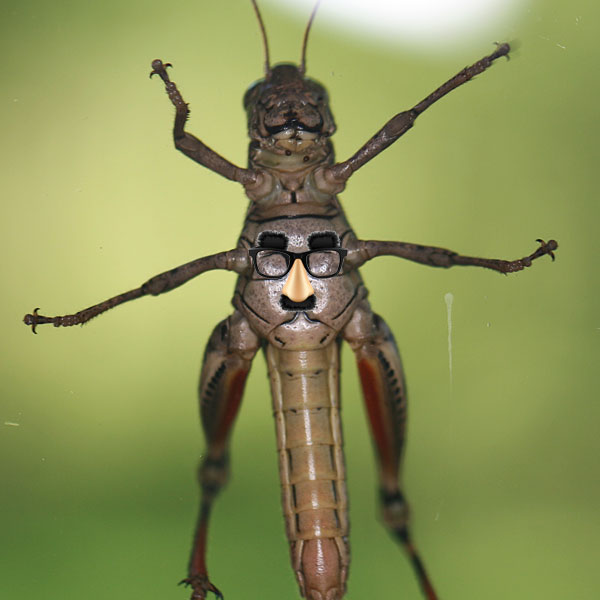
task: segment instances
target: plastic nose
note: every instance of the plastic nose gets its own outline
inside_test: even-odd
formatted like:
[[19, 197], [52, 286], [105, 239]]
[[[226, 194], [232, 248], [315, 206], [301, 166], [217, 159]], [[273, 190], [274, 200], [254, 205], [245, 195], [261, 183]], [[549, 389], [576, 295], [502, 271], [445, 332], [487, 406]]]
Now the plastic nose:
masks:
[[300, 259], [296, 258], [293, 264], [285, 284], [281, 292], [294, 302], [301, 302], [305, 300], [310, 296], [314, 294], [314, 290], [311, 285], [306, 271]]

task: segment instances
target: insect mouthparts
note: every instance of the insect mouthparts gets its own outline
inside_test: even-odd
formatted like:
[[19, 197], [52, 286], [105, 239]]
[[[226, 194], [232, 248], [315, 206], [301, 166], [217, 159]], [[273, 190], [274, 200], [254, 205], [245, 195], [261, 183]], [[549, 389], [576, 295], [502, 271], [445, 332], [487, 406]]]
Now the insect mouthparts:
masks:
[[266, 125], [266, 129], [270, 135], [274, 136], [282, 132], [292, 131], [295, 132], [319, 133], [322, 126], [322, 120], [317, 124], [313, 126], [309, 126], [298, 119], [297, 117], [287, 120], [283, 125]]

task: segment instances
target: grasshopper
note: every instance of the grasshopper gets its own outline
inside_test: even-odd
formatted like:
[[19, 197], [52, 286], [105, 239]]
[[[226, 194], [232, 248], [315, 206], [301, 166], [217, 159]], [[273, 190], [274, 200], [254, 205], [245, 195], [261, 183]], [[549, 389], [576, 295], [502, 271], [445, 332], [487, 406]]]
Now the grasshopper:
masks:
[[185, 584], [192, 588], [192, 600], [204, 600], [210, 591], [222, 599], [221, 591], [209, 580], [206, 562], [208, 524], [214, 501], [229, 477], [229, 439], [253, 359], [261, 347], [267, 360], [275, 420], [283, 510], [292, 563], [301, 595], [312, 600], [340, 600], [345, 594], [350, 555], [348, 517], [339, 394], [340, 344], [347, 341], [355, 354], [376, 455], [383, 522], [406, 551], [426, 599], [438, 598], [411, 536], [408, 506], [401, 483], [400, 472], [407, 411], [406, 385], [395, 340], [384, 319], [372, 311], [358, 267], [377, 256], [392, 255], [434, 267], [477, 266], [507, 274], [523, 270], [544, 254], [553, 257], [558, 242], [538, 240], [540, 245], [531, 255], [512, 261], [464, 256], [448, 249], [395, 241], [369, 241], [356, 238], [338, 198], [351, 175], [406, 133], [420, 115], [439, 99], [490, 67], [499, 57], [509, 57], [509, 44], [498, 44], [494, 52], [459, 72], [415, 106], [394, 116], [349, 159], [336, 163], [331, 138], [336, 129], [325, 88], [305, 75], [307, 38], [317, 7], [313, 10], [304, 34], [300, 64], [270, 64], [267, 35], [256, 1], [252, 0], [262, 34], [265, 54], [265, 75], [246, 91], [243, 102], [247, 114], [250, 143], [247, 169], [228, 161], [184, 129], [190, 110], [166, 71], [170, 64], [154, 59], [150, 76], [158, 75], [176, 112], [173, 133], [176, 148], [199, 164], [242, 185], [250, 201], [236, 248], [194, 260], [158, 275], [138, 287], [68, 316], [46, 317], [34, 311], [23, 318], [35, 334], [37, 325], [51, 323], [56, 327], [82, 324], [117, 305], [145, 296], [163, 294], [208, 271], [218, 269], [234, 271], [238, 277], [232, 301], [234, 312], [215, 327], [206, 347], [199, 384], [200, 410], [207, 448], [198, 473], [202, 492], [198, 522]]

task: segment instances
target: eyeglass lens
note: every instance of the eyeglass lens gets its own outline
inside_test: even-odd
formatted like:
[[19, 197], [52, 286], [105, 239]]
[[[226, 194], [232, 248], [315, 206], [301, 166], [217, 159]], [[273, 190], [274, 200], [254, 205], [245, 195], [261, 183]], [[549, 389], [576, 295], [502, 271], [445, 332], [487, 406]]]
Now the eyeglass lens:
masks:
[[[315, 277], [326, 277], [334, 275], [339, 271], [341, 258], [338, 252], [329, 250], [316, 250], [306, 255], [306, 264], [308, 272]], [[273, 250], [262, 250], [256, 254], [256, 268], [260, 275], [267, 277], [281, 277], [286, 274], [290, 267], [290, 258], [287, 254]]]

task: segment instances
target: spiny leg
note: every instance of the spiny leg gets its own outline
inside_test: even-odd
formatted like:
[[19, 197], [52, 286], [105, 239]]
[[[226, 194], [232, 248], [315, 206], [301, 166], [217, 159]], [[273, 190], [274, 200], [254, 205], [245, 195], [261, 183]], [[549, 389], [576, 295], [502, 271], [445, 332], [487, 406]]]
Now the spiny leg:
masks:
[[229, 478], [229, 438], [241, 401], [247, 376], [254, 356], [259, 346], [259, 340], [251, 330], [245, 318], [237, 311], [216, 326], [210, 338], [205, 352], [199, 387], [200, 409], [202, 424], [206, 439], [207, 450], [199, 469], [199, 479], [202, 495], [198, 521], [188, 571], [188, 577], [181, 582], [192, 587], [192, 600], [204, 600], [209, 590], [222, 600], [222, 594], [209, 580], [206, 563], [207, 535], [211, 510], [214, 500]]
[[182, 285], [191, 279], [210, 270], [220, 269], [232, 270], [242, 274], [249, 266], [247, 251], [239, 248], [209, 256], [200, 258], [152, 277], [140, 287], [118, 295], [73, 314], [53, 317], [49, 317], [38, 314], [38, 308], [34, 309], [33, 313], [25, 315], [23, 322], [32, 328], [33, 333], [36, 333], [36, 327], [43, 324], [52, 324], [56, 327], [65, 327], [84, 324], [93, 318], [123, 303], [148, 295], [156, 296], [172, 290]]
[[257, 178], [256, 172], [250, 169], [241, 168], [228, 161], [191, 134], [185, 131], [184, 127], [190, 112], [188, 104], [184, 101], [175, 84], [171, 81], [167, 72], [167, 67], [171, 67], [171, 63], [164, 63], [157, 58], [151, 63], [152, 69], [150, 76], [157, 75], [163, 80], [167, 94], [175, 108], [176, 112], [173, 134], [176, 148], [197, 162], [223, 176], [247, 186], [256, 182]]
[[437, 596], [420, 557], [412, 541], [409, 528], [409, 509], [402, 490], [400, 473], [405, 433], [407, 406], [406, 390], [401, 361], [393, 335], [383, 319], [371, 311], [369, 304], [365, 301], [357, 309], [343, 333], [344, 338], [351, 346], [356, 356], [367, 414], [375, 447], [380, 487], [380, 497], [383, 520], [390, 533], [403, 545], [408, 554], [424, 594], [427, 600], [437, 600]]
[[533, 261], [547, 254], [555, 261], [554, 251], [558, 248], [558, 243], [554, 240], [545, 241], [538, 238], [539, 247], [531, 254], [522, 258], [510, 261], [507, 260], [465, 256], [444, 248], [394, 241], [355, 240], [348, 248], [349, 252], [345, 261], [356, 268], [375, 257], [387, 255], [398, 257], [434, 267], [449, 268], [453, 266], [475, 266], [491, 269], [506, 274], [520, 271], [531, 266]]
[[343, 185], [353, 173], [396, 141], [413, 126], [416, 118], [438, 100], [453, 90], [467, 82], [490, 67], [496, 59], [509, 54], [511, 48], [507, 43], [499, 44], [494, 52], [465, 68], [409, 110], [399, 113], [393, 117], [351, 157], [345, 161], [324, 168], [314, 175], [321, 187], [328, 186], [339, 191], [343, 189]]

